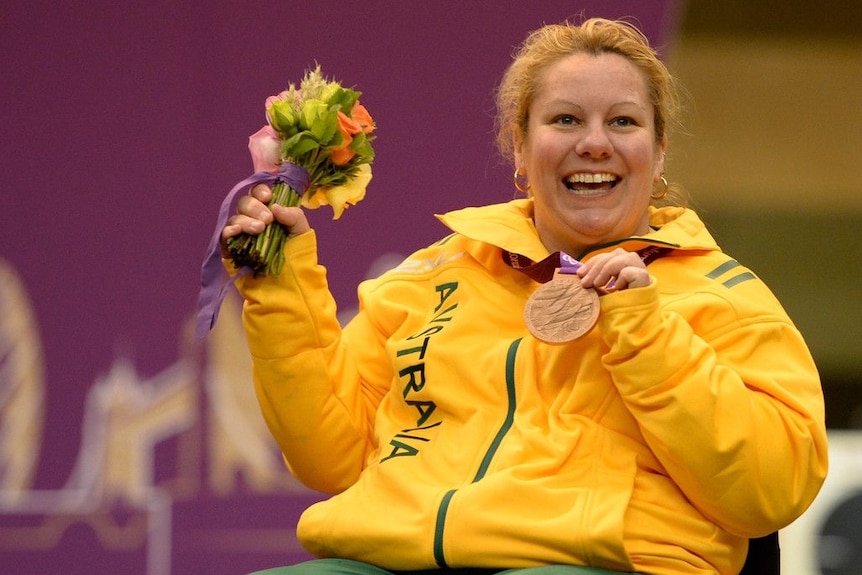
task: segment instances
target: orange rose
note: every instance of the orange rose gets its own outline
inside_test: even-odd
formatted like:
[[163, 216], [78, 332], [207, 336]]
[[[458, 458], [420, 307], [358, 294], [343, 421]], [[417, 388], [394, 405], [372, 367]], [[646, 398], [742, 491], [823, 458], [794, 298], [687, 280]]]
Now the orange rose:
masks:
[[331, 149], [330, 158], [335, 165], [344, 165], [352, 159], [356, 152], [349, 148], [353, 140], [353, 134], [361, 133], [361, 126], [355, 122], [343, 112], [338, 111], [337, 115], [338, 121], [338, 129], [342, 137], [341, 143], [337, 146]]
[[355, 155], [355, 151], [349, 148], [349, 141], [346, 147], [340, 146], [337, 148], [331, 150], [330, 157], [331, 161], [337, 166], [342, 166], [347, 164]]
[[353, 107], [349, 116], [340, 111], [337, 114], [339, 131], [342, 137], [342, 141], [338, 146], [331, 148], [330, 158], [335, 165], [344, 165], [350, 161], [355, 155], [355, 151], [350, 148], [353, 139], [353, 135], [360, 133], [370, 133], [374, 128], [373, 120], [364, 106], [356, 102]]
[[356, 102], [351, 111], [351, 117], [354, 123], [358, 124], [361, 128], [361, 131], [367, 134], [372, 132], [374, 128], [374, 124], [372, 118], [364, 106]]

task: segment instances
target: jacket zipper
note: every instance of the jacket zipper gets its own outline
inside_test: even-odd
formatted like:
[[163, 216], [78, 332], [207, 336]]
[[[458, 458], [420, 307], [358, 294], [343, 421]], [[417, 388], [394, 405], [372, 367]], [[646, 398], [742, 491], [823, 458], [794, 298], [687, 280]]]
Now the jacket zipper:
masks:
[[[475, 483], [484, 477], [503, 439], [513, 425], [516, 404], [515, 381], [515, 362], [518, 348], [522, 340], [518, 338], [511, 343], [507, 353], [505, 375], [507, 398], [507, 409], [506, 416], [502, 424], [484, 457], [471, 483]], [[433, 549], [435, 561], [440, 568], [447, 568], [443, 546], [446, 517], [450, 503], [458, 489], [452, 489], [445, 494], [438, 509], [437, 518], [435, 524], [435, 529]]]

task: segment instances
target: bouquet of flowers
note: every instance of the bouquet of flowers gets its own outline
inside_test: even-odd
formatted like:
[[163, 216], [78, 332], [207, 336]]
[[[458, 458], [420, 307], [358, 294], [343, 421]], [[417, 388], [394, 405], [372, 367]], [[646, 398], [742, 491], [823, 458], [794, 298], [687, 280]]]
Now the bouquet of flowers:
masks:
[[228, 257], [240, 271], [226, 281], [221, 280], [226, 274], [221, 262], [222, 255], [220, 234], [238, 197], [259, 182], [272, 185], [273, 195], [269, 205], [302, 206], [313, 209], [325, 205], [332, 206], [334, 219], [338, 219], [346, 208], [362, 200], [371, 177], [371, 164], [374, 157], [372, 143], [375, 124], [367, 111], [359, 102], [360, 92], [342, 87], [339, 83], [324, 78], [318, 65], [315, 70], [306, 73], [298, 87], [292, 84], [283, 92], [266, 100], [267, 125], [248, 139], [255, 173], [237, 184], [222, 202], [214, 232], [210, 240], [202, 267], [195, 336], [196, 341], [202, 339], [215, 324], [226, 291], [238, 277], [246, 274], [278, 276], [283, 266], [283, 245], [288, 236], [285, 227], [273, 222], [259, 235], [241, 234], [227, 241]]
[[[367, 110], [359, 103], [360, 92], [343, 87], [337, 82], [325, 79], [318, 65], [314, 70], [307, 72], [298, 87], [292, 84], [280, 94], [267, 98], [265, 105], [268, 124], [249, 138], [249, 146], [255, 171], [276, 175], [271, 204], [317, 208], [327, 204], [333, 208], [333, 219], [338, 219], [346, 208], [364, 198], [366, 188], [371, 178], [371, 164], [374, 158], [372, 143], [375, 125]], [[241, 234], [228, 240], [227, 247], [232, 261], [238, 268], [247, 267], [256, 275], [278, 276], [283, 266], [282, 246], [288, 235], [283, 226], [273, 221], [260, 235]]]

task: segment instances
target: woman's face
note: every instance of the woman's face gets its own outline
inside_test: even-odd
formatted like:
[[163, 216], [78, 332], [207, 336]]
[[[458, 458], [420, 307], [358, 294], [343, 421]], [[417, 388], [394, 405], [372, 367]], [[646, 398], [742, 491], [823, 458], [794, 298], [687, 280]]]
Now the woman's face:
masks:
[[516, 165], [526, 177], [535, 200], [535, 223], [541, 239], [550, 252], [560, 250], [575, 256], [592, 246], [648, 231], [648, 208], [653, 187], [662, 175], [666, 142], [656, 142], [653, 107], [649, 100], [645, 77], [636, 66], [623, 56], [611, 53], [596, 55], [579, 53], [562, 58], [543, 71], [538, 92], [528, 111], [529, 116], [526, 137], [515, 141]]

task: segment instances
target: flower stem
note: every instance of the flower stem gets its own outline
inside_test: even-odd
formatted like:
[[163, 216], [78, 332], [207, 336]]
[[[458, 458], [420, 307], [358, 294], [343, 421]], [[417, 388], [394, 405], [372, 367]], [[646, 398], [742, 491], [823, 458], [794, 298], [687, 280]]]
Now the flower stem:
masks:
[[[266, 226], [263, 232], [256, 236], [249, 234], [243, 233], [228, 240], [228, 249], [232, 262], [238, 267], [250, 267], [255, 277], [264, 276], [276, 277], [280, 274], [284, 260], [282, 250], [287, 237], [286, 229], [276, 221]], [[302, 198], [290, 186], [280, 181], [273, 186], [273, 196], [268, 204], [269, 208], [275, 204], [285, 206], [299, 206]]]

